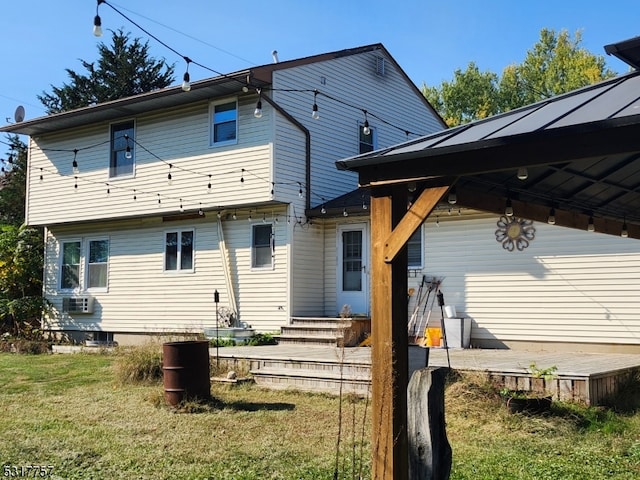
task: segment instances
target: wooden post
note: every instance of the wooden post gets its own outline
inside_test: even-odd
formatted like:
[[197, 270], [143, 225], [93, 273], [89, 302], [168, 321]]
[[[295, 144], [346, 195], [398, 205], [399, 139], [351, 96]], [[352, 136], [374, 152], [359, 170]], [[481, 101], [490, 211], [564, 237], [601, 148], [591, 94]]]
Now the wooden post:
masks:
[[393, 188], [393, 196], [381, 195], [373, 189], [371, 197], [372, 249], [371, 253], [372, 347], [372, 478], [376, 480], [387, 479], [408, 480], [407, 417], [408, 352], [407, 321], [407, 259], [406, 248], [402, 249], [391, 263], [384, 262], [384, 250], [393, 228], [407, 211], [407, 186]]
[[446, 434], [444, 405], [445, 383], [448, 369], [442, 368], [433, 369], [425, 368], [414, 372], [408, 385], [408, 417], [409, 468], [410, 478], [430, 480], [449, 480], [452, 462], [452, 451]]
[[406, 243], [448, 189], [448, 186], [426, 189], [408, 211], [408, 191], [406, 185], [397, 185], [389, 187], [371, 188], [371, 272], [372, 362], [372, 479], [377, 480], [408, 480], [409, 463], [407, 428], [408, 345], [407, 326], [408, 320], [407, 297], [407, 254]]

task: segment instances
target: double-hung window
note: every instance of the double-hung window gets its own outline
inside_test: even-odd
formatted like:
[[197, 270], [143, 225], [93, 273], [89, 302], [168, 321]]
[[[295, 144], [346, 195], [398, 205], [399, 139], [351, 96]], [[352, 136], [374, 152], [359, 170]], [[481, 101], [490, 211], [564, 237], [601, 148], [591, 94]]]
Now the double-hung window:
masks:
[[106, 289], [108, 285], [109, 240], [105, 238], [98, 239], [72, 240], [61, 242], [60, 290], [84, 290], [88, 291]]
[[81, 251], [81, 241], [69, 241], [62, 243], [62, 261], [60, 279], [60, 288], [66, 290], [73, 290], [81, 288], [80, 281]]
[[193, 271], [194, 267], [194, 230], [178, 230], [165, 233], [165, 262], [164, 267], [165, 271], [184, 272], [189, 271]]
[[238, 108], [237, 101], [234, 99], [212, 103], [210, 108], [211, 130], [211, 134], [210, 142], [212, 146], [218, 146], [237, 143], [238, 129]]
[[408, 269], [413, 270], [418, 270], [423, 268], [423, 246], [422, 225], [409, 239], [407, 244], [408, 260]]
[[113, 178], [125, 176], [132, 176], [134, 172], [135, 137], [133, 120], [125, 122], [111, 125], [111, 148], [109, 170], [109, 177]]
[[260, 225], [252, 225], [252, 268], [260, 269], [261, 268], [272, 268], [273, 262], [274, 240], [272, 226], [271, 224], [264, 224]]

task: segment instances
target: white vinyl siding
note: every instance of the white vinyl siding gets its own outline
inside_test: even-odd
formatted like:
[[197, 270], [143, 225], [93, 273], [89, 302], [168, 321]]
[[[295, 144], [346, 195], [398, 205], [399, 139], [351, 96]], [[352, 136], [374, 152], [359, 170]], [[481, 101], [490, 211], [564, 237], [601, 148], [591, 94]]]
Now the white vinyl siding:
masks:
[[[480, 340], [506, 341], [640, 344], [640, 261], [640, 243], [634, 240], [537, 223], [535, 237], [528, 248], [520, 252], [507, 252], [495, 239], [497, 217], [453, 220], [441, 217], [439, 228], [432, 219], [425, 226], [425, 261], [424, 274], [443, 279], [442, 288], [446, 304], [455, 306], [458, 315], [470, 317], [473, 322], [472, 338]], [[409, 287], [418, 287], [421, 275], [409, 279]], [[434, 310], [434, 318], [439, 318], [440, 312]]]
[[[107, 223], [95, 230], [81, 232], [71, 227], [59, 227], [48, 230], [46, 245], [45, 296], [53, 305], [50, 315], [45, 321], [45, 327], [55, 329], [94, 330], [147, 333], [198, 332], [215, 326], [214, 290], [220, 291], [220, 306], [230, 306], [220, 251], [216, 214], [195, 220], [176, 222], [176, 229], [185, 230], [195, 229], [194, 248], [197, 267], [191, 275], [169, 275], [164, 272], [164, 233], [170, 230], [160, 221]], [[273, 269], [254, 271], [251, 267], [251, 236], [252, 224], [247, 220], [249, 210], [237, 210], [237, 221], [224, 214], [222, 222], [240, 320], [258, 331], [275, 332], [288, 321], [289, 297], [287, 277], [288, 253], [288, 226], [285, 211], [269, 210], [251, 212], [256, 217], [279, 215], [282, 220], [273, 226], [275, 241]], [[95, 313], [78, 315], [61, 314], [62, 295], [58, 294], [58, 272], [60, 243], [77, 237], [96, 238], [110, 232], [109, 292], [93, 292]]]
[[[310, 131], [311, 138], [312, 176], [312, 205], [322, 204], [322, 198], [329, 199], [353, 190], [357, 183], [356, 174], [336, 170], [335, 161], [359, 154], [360, 141], [359, 130], [355, 127], [365, 121], [361, 107], [371, 113], [368, 117], [370, 127], [376, 130], [376, 147], [382, 148], [406, 141], [405, 129], [420, 134], [425, 134], [441, 130], [443, 126], [434, 114], [420, 99], [420, 93], [406, 82], [405, 78], [389, 58], [385, 61], [385, 76], [376, 75], [376, 56], [382, 55], [382, 51], [372, 51], [302, 66], [274, 71], [274, 87], [273, 96], [277, 103], [294, 116]], [[284, 117], [276, 115], [276, 159], [281, 160], [280, 151], [287, 142], [287, 138], [279, 135], [281, 131], [296, 131]], [[314, 93], [287, 92], [279, 89], [317, 89], [320, 93], [316, 98], [320, 118], [316, 121], [310, 116]], [[275, 170], [279, 181], [290, 169], [280, 167], [280, 162]], [[302, 158], [299, 152], [295, 159], [298, 171]], [[397, 128], [375, 119], [372, 115], [377, 115]], [[339, 101], [323, 96], [323, 92]]]
[[[254, 119], [255, 96], [238, 100], [238, 144], [212, 148], [209, 144], [209, 103], [203, 102], [189, 107], [140, 116], [136, 120], [135, 177], [109, 179], [109, 125], [93, 126], [53, 135], [43, 135], [36, 140], [32, 138], [30, 147], [27, 220], [30, 225], [52, 225], [72, 222], [130, 218], [180, 213], [180, 198], [186, 212], [226, 205], [244, 206], [271, 200], [272, 180], [272, 126], [267, 108], [261, 119]], [[73, 149], [93, 146], [77, 153], [78, 173], [72, 171]], [[170, 186], [166, 181], [171, 163], [172, 181]], [[245, 181], [240, 183], [243, 167]]]

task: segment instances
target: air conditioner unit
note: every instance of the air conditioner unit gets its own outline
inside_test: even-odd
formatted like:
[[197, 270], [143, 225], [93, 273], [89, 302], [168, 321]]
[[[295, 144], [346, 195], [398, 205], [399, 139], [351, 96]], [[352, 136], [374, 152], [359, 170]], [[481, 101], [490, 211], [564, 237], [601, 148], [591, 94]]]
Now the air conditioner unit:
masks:
[[93, 313], [94, 309], [94, 298], [90, 296], [81, 296], [77, 297], [63, 297], [62, 309], [64, 313], [83, 313], [88, 314]]

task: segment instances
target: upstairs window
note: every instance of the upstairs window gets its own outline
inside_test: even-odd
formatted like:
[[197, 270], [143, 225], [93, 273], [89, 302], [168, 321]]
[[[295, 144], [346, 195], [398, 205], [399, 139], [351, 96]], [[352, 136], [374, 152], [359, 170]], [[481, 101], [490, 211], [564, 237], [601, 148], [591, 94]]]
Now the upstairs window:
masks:
[[212, 103], [210, 112], [211, 120], [211, 145], [214, 146], [237, 143], [237, 129], [238, 109], [236, 100]]
[[274, 246], [273, 239], [272, 224], [267, 224], [265, 225], [253, 225], [252, 232], [252, 268], [272, 268], [273, 264], [273, 252]]
[[193, 271], [194, 237], [194, 230], [183, 230], [179, 231], [166, 232], [165, 237], [165, 271]]
[[124, 176], [132, 176], [134, 172], [134, 158], [135, 150], [134, 121], [130, 121], [111, 125], [111, 152], [109, 170], [109, 177], [112, 178]]
[[376, 130], [372, 127], [369, 128], [369, 134], [365, 135], [364, 131], [363, 124], [359, 124], [359, 153], [361, 154], [371, 152], [377, 148]]

